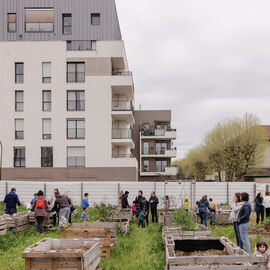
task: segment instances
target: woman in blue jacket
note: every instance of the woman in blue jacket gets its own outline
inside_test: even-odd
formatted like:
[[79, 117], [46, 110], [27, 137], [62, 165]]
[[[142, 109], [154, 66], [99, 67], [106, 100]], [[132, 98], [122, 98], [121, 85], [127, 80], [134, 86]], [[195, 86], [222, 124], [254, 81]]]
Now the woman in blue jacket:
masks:
[[198, 205], [199, 211], [199, 215], [201, 220], [201, 224], [204, 224], [207, 228], [207, 210], [208, 208], [210, 212], [211, 210], [209, 203], [207, 199], [207, 195], [204, 195], [201, 200], [200, 200]]

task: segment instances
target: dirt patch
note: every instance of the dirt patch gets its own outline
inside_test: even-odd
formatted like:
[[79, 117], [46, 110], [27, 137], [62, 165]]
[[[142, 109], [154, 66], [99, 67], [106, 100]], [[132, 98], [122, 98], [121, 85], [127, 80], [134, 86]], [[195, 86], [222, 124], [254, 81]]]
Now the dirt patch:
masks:
[[213, 249], [208, 249], [210, 250], [202, 251], [187, 252], [176, 250], [175, 252], [176, 256], [213, 256], [228, 255], [228, 254], [224, 249], [224, 251]]
[[248, 231], [249, 233], [254, 234], [258, 234], [269, 235], [270, 237], [270, 225], [267, 224], [267, 225], [258, 226], [250, 227]]

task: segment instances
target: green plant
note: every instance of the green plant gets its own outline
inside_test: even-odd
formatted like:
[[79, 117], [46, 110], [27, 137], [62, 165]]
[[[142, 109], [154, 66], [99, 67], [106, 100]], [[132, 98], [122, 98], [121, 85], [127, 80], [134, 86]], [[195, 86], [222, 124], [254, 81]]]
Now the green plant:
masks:
[[219, 204], [221, 206], [226, 206], [230, 205], [229, 202], [224, 202]]
[[101, 204], [96, 204], [94, 205], [94, 209], [98, 212], [99, 220], [103, 222], [106, 222], [111, 221], [115, 210], [112, 205], [108, 204], [107, 206], [105, 203], [99, 203]]
[[180, 208], [173, 212], [173, 214], [172, 214], [175, 220], [175, 223], [179, 226], [180, 226], [183, 231], [194, 231], [196, 228], [196, 224], [192, 221], [192, 217], [190, 213], [191, 212], [186, 211], [184, 208]]

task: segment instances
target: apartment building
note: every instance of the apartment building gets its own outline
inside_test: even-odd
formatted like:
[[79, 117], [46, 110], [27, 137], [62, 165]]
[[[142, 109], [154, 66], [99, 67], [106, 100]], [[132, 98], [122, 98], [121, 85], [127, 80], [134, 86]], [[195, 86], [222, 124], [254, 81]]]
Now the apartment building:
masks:
[[130, 153], [135, 146], [133, 138], [134, 112], [134, 91], [132, 74], [129, 70], [114, 0], [1, 0], [0, 5], [1, 14], [0, 25], [0, 140], [2, 144], [2, 179], [8, 180], [85, 181], [91, 180], [136, 181], [138, 167], [136, 158]]
[[177, 153], [177, 149], [173, 146], [173, 142], [176, 138], [176, 129], [172, 129], [171, 124], [171, 110], [136, 110], [134, 114], [135, 118], [134, 134], [135, 140], [135, 149], [134, 154], [137, 158], [139, 164], [138, 181], [162, 181], [169, 179], [177, 174], [177, 168], [171, 166], [172, 158], [176, 158]]

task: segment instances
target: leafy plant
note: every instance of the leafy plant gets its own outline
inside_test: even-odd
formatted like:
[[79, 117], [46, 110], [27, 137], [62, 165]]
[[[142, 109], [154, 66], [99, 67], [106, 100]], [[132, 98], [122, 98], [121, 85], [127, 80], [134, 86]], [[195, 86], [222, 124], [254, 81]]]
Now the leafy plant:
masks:
[[186, 211], [184, 208], [180, 208], [173, 212], [173, 216], [175, 220], [175, 223], [184, 231], [194, 231], [196, 228], [196, 224], [192, 221], [192, 217], [190, 213], [191, 212]]
[[107, 206], [105, 203], [99, 203], [101, 204], [96, 204], [94, 205], [94, 209], [98, 212], [99, 220], [103, 222], [106, 222], [111, 221], [115, 210], [112, 205], [108, 204]]

